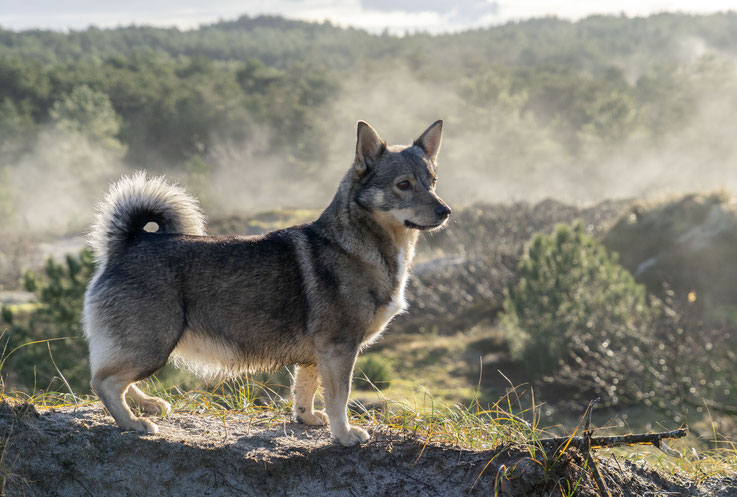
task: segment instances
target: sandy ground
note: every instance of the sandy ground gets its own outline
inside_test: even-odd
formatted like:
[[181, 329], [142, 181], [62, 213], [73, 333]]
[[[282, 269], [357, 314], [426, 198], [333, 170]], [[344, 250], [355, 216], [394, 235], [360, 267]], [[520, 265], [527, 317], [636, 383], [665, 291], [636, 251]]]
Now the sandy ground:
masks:
[[[547, 475], [525, 449], [510, 447], [494, 452], [471, 451], [425, 443], [413, 437], [383, 429], [372, 429], [372, 440], [366, 445], [347, 448], [335, 445], [326, 428], [311, 428], [259, 415], [232, 413], [224, 419], [215, 416], [176, 412], [159, 422], [160, 434], [144, 436], [129, 432], [121, 433], [98, 403], [81, 407], [39, 411], [29, 404], [0, 403], [1, 471], [3, 487], [7, 496], [157, 496], [180, 495], [227, 496], [419, 496], [494, 495], [495, 487], [499, 495], [526, 496], [560, 495], [560, 482], [582, 480], [577, 495], [598, 495], [587, 472], [582, 469], [583, 459], [579, 453], [568, 451]], [[654, 495], [737, 496], [737, 480], [724, 479], [708, 481], [698, 488], [692, 481], [664, 477], [656, 472], [630, 463], [599, 461], [613, 495]]]

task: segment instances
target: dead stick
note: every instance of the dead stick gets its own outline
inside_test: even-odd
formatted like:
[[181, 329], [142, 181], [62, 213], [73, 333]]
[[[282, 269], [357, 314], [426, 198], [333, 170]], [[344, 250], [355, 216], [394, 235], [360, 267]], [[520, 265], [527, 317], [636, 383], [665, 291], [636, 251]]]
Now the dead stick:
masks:
[[584, 447], [583, 451], [590, 470], [598, 488], [601, 497], [611, 497], [611, 495], [600, 472], [596, 461], [591, 453], [592, 442], [592, 435], [593, 431], [590, 428], [591, 417], [595, 404], [599, 402], [600, 398], [597, 398], [590, 402], [585, 415], [585, 423], [583, 436], [584, 440]]
[[588, 433], [590, 439], [591, 432], [590, 425], [591, 417], [594, 407], [600, 400], [599, 396], [590, 402], [587, 408], [585, 415], [585, 419], [584, 434]]
[[[686, 429], [672, 430], [674, 431], [643, 434], [632, 434], [620, 436], [594, 436], [590, 438], [591, 448], [613, 447], [638, 444], [645, 444], [658, 445], [665, 439], [680, 438], [686, 435]], [[582, 451], [587, 444], [587, 439], [584, 437], [553, 437], [549, 438], [543, 438], [532, 442], [547, 448], [557, 448], [569, 442], [569, 446], [573, 446]]]

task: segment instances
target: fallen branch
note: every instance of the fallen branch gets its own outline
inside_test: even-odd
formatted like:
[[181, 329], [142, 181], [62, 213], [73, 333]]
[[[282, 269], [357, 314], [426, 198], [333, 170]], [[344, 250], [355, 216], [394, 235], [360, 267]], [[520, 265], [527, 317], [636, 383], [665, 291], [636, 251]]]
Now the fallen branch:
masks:
[[612, 497], [594, 456], [591, 450], [596, 448], [626, 446], [637, 444], [651, 444], [666, 454], [673, 457], [679, 457], [681, 454], [665, 445], [664, 439], [685, 437], [686, 429], [681, 429], [665, 432], [642, 434], [633, 434], [621, 436], [604, 436], [594, 437], [591, 425], [591, 417], [594, 406], [601, 400], [597, 398], [590, 402], [584, 415], [584, 421], [583, 436], [556, 437], [539, 439], [535, 443], [547, 451], [553, 450], [562, 454], [570, 447], [576, 447], [585, 457], [584, 470], [590, 473], [596, 485], [600, 497]]
[[[671, 431], [645, 434], [632, 434], [620, 436], [594, 436], [590, 437], [591, 448], [594, 449], [608, 447], [629, 446], [637, 444], [653, 445], [663, 450], [665, 439], [681, 438], [685, 436], [687, 432], [685, 428]], [[556, 449], [566, 444], [584, 451], [588, 444], [588, 437], [578, 436], [573, 437], [555, 437], [538, 439], [536, 443], [547, 449]], [[673, 450], [667, 449], [663, 451], [670, 455], [666, 450]], [[676, 452], [675, 455], [681, 455]]]

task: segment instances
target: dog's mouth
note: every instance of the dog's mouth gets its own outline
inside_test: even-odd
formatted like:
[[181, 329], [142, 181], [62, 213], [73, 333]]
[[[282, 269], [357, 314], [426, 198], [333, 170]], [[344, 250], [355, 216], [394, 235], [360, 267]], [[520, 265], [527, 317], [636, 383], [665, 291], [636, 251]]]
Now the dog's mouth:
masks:
[[438, 223], [431, 225], [420, 225], [407, 220], [403, 221], [405, 226], [411, 229], [415, 229], [419, 230], [426, 231], [437, 229], [441, 227], [446, 223], [447, 219], [445, 219]]

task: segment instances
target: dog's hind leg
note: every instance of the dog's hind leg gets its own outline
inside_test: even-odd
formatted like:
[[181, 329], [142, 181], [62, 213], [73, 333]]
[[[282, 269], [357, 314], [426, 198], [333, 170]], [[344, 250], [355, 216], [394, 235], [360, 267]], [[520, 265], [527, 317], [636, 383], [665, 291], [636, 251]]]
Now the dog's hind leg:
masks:
[[314, 411], [314, 397], [319, 385], [319, 379], [316, 365], [310, 365], [308, 366], [297, 366], [295, 370], [295, 378], [292, 390], [293, 402], [293, 411], [296, 422], [319, 426], [327, 424], [328, 418], [324, 411]]
[[130, 369], [124, 368], [106, 367], [93, 373], [91, 384], [92, 389], [96, 393], [122, 430], [130, 430], [150, 434], [158, 433], [158, 427], [152, 422], [146, 419], [134, 416], [126, 402], [125, 397], [126, 391], [137, 378]]
[[143, 412], [154, 414], [165, 415], [169, 413], [171, 409], [171, 404], [158, 397], [153, 397], [146, 394], [134, 383], [129, 386], [127, 393], [128, 397], [132, 398]]
[[162, 400], [146, 396], [133, 384], [150, 376], [157, 370], [165, 365], [183, 332], [184, 315], [181, 306], [172, 305], [178, 295], [163, 284], [149, 288], [147, 293], [142, 287], [133, 291], [125, 279], [115, 284], [115, 278], [121, 277], [111, 274], [113, 283], [92, 282], [85, 299], [84, 318], [84, 329], [89, 345], [89, 358], [92, 377], [91, 386], [122, 430], [132, 430], [145, 433], [157, 433], [158, 428], [152, 421], [135, 416], [127, 403], [126, 394], [138, 403], [143, 411], [165, 412], [171, 407]]
[[330, 428], [333, 435], [342, 445], [349, 446], [368, 441], [370, 435], [363, 429], [349, 424], [346, 409], [351, 386], [354, 364], [358, 353], [357, 349], [334, 343], [318, 355], [318, 371], [324, 389], [326, 408], [330, 423]]
[[[120, 427], [125, 430], [132, 430], [145, 433], [157, 433], [158, 429], [154, 423], [146, 419], [137, 417], [133, 414], [126, 401], [126, 392], [144, 409], [157, 400], [143, 394], [133, 384], [151, 374], [167, 362], [168, 354], [166, 347], [158, 347], [158, 354], [153, 346], [144, 353], [129, 348], [113, 340], [102, 328], [97, 334], [89, 336], [90, 362], [92, 375], [91, 386]], [[139, 392], [145, 397], [138, 397]]]

